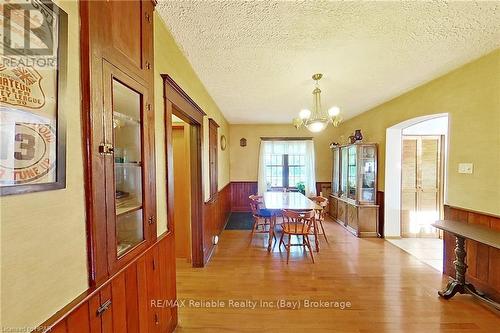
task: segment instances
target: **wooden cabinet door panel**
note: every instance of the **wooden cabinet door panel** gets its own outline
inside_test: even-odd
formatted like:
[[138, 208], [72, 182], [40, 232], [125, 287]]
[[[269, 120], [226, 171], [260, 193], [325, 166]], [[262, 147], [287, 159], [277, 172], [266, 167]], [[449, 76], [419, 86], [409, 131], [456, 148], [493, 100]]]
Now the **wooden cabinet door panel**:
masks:
[[[118, 304], [114, 304], [113, 301], [111, 291], [111, 286], [108, 284], [101, 289], [100, 294], [100, 302], [101, 306], [107, 302], [111, 300], [111, 306], [105, 311], [100, 314], [102, 331], [103, 333], [114, 332], [113, 327], [113, 314], [115, 306], [121, 306]], [[117, 300], [116, 303], [120, 303], [120, 300]]]
[[355, 230], [359, 229], [358, 228], [358, 211], [356, 206], [352, 205], [347, 205], [347, 222], [350, 227]]
[[84, 302], [79, 308], [69, 315], [67, 319], [67, 333], [100, 333], [100, 320], [98, 325], [89, 325], [95, 323], [94, 317], [90, 311], [89, 313], [89, 304]]
[[137, 260], [137, 277], [138, 299], [139, 330], [140, 333], [148, 333], [149, 317], [149, 312], [150, 302], [148, 298], [148, 283], [146, 269], [146, 260], [145, 255]]
[[113, 48], [135, 65], [136, 67], [141, 68], [142, 62], [142, 54], [141, 50], [142, 38], [141, 30], [142, 22], [142, 1], [130, 1], [114, 0], [109, 2], [110, 15], [112, 24], [109, 24], [111, 31], [111, 39]]
[[126, 294], [126, 287], [125, 272], [118, 275], [111, 283], [112, 309], [113, 333], [127, 333], [127, 308], [128, 304]]
[[156, 332], [160, 332], [160, 312], [161, 308], [157, 306], [157, 301], [161, 300], [160, 289], [159, 266], [159, 253], [157, 246], [146, 253], [145, 257], [146, 265], [147, 296], [148, 308], [148, 333]]
[[138, 274], [137, 265], [133, 263], [125, 272], [125, 296], [126, 308], [127, 328], [127, 332], [140, 332], [139, 325], [139, 305], [138, 282]]
[[339, 200], [338, 203], [338, 217], [337, 215], [338, 220], [342, 222], [345, 225], [347, 225], [347, 203]]

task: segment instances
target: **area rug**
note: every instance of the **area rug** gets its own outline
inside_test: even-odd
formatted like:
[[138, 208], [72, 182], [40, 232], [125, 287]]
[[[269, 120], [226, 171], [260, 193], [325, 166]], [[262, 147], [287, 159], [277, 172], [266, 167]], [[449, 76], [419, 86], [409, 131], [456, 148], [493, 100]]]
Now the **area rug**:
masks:
[[252, 214], [248, 212], [232, 212], [226, 225], [225, 229], [228, 230], [252, 230], [254, 221], [253, 222]]

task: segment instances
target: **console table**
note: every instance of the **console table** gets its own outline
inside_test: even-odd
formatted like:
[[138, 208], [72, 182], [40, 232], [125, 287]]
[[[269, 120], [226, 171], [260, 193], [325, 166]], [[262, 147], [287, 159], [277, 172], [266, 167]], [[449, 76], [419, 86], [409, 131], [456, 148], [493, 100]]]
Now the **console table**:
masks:
[[462, 294], [469, 293], [484, 301], [498, 310], [500, 310], [500, 304], [490, 299], [484, 294], [479, 291], [470, 283], [466, 282], [465, 278], [467, 267], [465, 260], [466, 256], [465, 244], [465, 240], [468, 239], [493, 247], [500, 249], [500, 233], [480, 226], [449, 220], [441, 220], [432, 224], [432, 226], [452, 234], [456, 237], [456, 245], [455, 252], [456, 258], [454, 262], [456, 273], [456, 278], [449, 282], [445, 290], [438, 292], [439, 296], [448, 299], [454, 296], [457, 292]]

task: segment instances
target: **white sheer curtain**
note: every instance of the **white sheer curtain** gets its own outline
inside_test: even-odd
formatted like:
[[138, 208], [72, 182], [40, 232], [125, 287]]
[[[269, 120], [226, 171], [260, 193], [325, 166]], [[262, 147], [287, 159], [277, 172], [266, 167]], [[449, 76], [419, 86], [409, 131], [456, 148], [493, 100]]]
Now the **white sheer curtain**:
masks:
[[[306, 196], [316, 196], [315, 162], [314, 141], [310, 140], [284, 141], [270, 141], [262, 140], [260, 146], [258, 180], [258, 193], [261, 195], [270, 188], [270, 184], [268, 184], [270, 168], [266, 166], [272, 155], [279, 155], [300, 156], [304, 166], [304, 172], [299, 176], [305, 185], [305, 192]], [[294, 186], [297, 184], [290, 184], [290, 186]]]

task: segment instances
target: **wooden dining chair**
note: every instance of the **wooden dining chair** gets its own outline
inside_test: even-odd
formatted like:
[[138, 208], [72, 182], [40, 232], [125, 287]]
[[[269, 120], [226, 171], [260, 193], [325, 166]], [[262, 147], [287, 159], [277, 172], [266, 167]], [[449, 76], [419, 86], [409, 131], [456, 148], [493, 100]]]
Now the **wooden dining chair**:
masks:
[[[315, 216], [316, 214], [314, 210], [303, 211], [283, 210], [282, 234], [280, 239], [279, 246], [283, 243], [287, 252], [287, 265], [289, 261], [291, 246], [304, 246], [304, 252], [307, 246], [313, 263], [314, 263], [314, 258], [309, 236], [314, 223]], [[302, 243], [291, 244], [291, 236], [295, 236], [300, 239], [302, 235]], [[285, 243], [284, 239], [287, 234], [289, 242]]]
[[[255, 233], [268, 233], [270, 230], [266, 230], [266, 226], [271, 226], [272, 213], [269, 211], [261, 208], [263, 201], [263, 197], [256, 195], [250, 195], [249, 197], [250, 201], [250, 205], [254, 222], [252, 230], [252, 238]], [[261, 230], [258, 229], [261, 227]]]
[[[323, 222], [325, 221], [326, 213], [327, 213], [328, 199], [324, 197], [320, 196], [316, 196], [314, 197], [310, 197], [309, 199], [315, 202], [320, 208], [316, 209], [315, 208], [316, 214], [316, 224], [312, 227], [314, 228], [318, 226], [318, 224], [321, 229], [320, 233], [318, 229], [316, 234], [318, 235], [322, 234], [324, 237], [327, 243], [329, 243], [324, 229]], [[314, 230], [311, 231], [314, 233]]]

